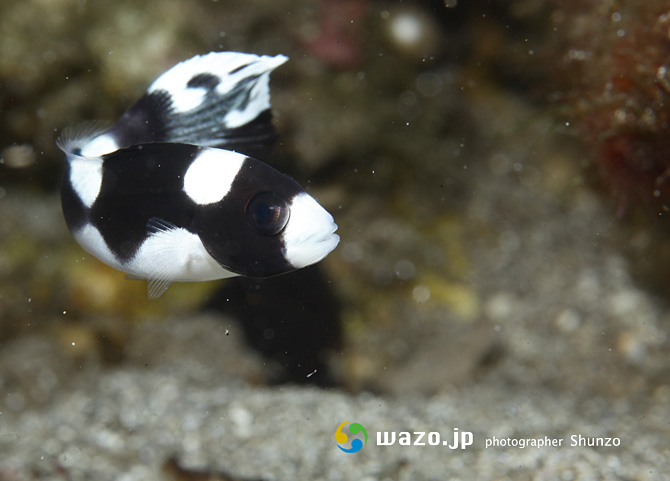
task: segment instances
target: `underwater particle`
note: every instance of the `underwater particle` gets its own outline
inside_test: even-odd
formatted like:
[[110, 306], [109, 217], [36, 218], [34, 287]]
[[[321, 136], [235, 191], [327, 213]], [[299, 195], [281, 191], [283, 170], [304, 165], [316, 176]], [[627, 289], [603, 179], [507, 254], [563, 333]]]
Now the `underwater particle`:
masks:
[[229, 417], [232, 422], [232, 426], [236, 434], [242, 438], [246, 438], [250, 436], [253, 423], [254, 416], [251, 411], [238, 404], [234, 404], [229, 411]]
[[410, 124], [409, 120], [417, 119], [421, 112], [421, 105], [419, 104], [416, 92], [410, 90], [406, 90], [399, 95], [397, 106], [399, 116], [406, 121], [406, 125]]
[[28, 144], [23, 144], [19, 145], [14, 145], [3, 149], [0, 155], [0, 163], [5, 165], [10, 168], [19, 169], [30, 167], [35, 163], [36, 157], [35, 151], [32, 145]]
[[355, 242], [347, 242], [340, 251], [340, 255], [345, 262], [351, 263], [355, 263], [360, 261], [364, 258], [365, 254], [363, 247], [359, 243]]
[[43, 60], [47, 63], [53, 63], [58, 60], [58, 55], [55, 51], [51, 50], [46, 50], [42, 55]]
[[436, 97], [442, 92], [443, 84], [444, 83], [441, 76], [434, 72], [424, 72], [417, 77], [416, 84], [418, 91], [426, 97]]
[[428, 301], [431, 295], [430, 288], [424, 285], [419, 285], [413, 288], [412, 295], [414, 301], [420, 304], [424, 303]]
[[422, 27], [420, 19], [416, 16], [408, 13], [404, 13], [396, 16], [391, 20], [390, 31], [396, 41], [401, 44], [412, 47], [418, 44], [422, 37]]
[[509, 320], [514, 311], [514, 300], [512, 294], [507, 292], [500, 292], [494, 294], [486, 301], [484, 309], [486, 315], [492, 319], [499, 320]]
[[433, 16], [419, 8], [407, 7], [400, 7], [381, 17], [386, 20], [386, 36], [397, 52], [409, 59], [420, 61], [433, 57], [439, 54], [443, 47], [444, 43], [440, 28]]
[[558, 328], [562, 331], [566, 333], [571, 333], [576, 331], [579, 327], [581, 323], [581, 316], [575, 309], [567, 308], [560, 312], [555, 321]]
[[639, 364], [643, 362], [647, 356], [648, 352], [647, 347], [640, 337], [640, 336], [632, 332], [627, 331], [620, 333], [617, 337], [616, 344], [617, 350], [623, 354], [630, 363], [635, 364]]
[[416, 273], [416, 268], [414, 264], [410, 260], [406, 259], [402, 259], [395, 263], [394, 269], [397, 277], [402, 280], [406, 281], [414, 277]]
[[57, 334], [57, 338], [62, 346], [67, 346], [71, 348], [67, 352], [72, 358], [83, 358], [94, 353], [99, 352], [100, 348], [99, 341], [97, 334], [92, 328], [83, 325], [75, 324], [68, 324], [59, 327]]
[[26, 401], [23, 395], [17, 392], [13, 393], [10, 393], [5, 396], [4, 403], [7, 408], [11, 411], [20, 411], [25, 407]]

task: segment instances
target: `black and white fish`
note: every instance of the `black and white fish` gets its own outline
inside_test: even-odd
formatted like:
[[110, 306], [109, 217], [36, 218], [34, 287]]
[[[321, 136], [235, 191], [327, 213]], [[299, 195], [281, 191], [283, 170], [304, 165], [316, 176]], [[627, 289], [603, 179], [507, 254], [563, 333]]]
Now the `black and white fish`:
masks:
[[232, 52], [219, 52], [195, 57], [178, 64], [159, 77], [142, 97], [107, 130], [86, 126], [64, 132], [57, 141], [67, 158], [67, 167], [62, 181], [61, 198], [65, 220], [74, 237], [83, 248], [103, 262], [136, 278], [149, 280], [149, 296], [156, 299], [174, 282], [212, 280], [235, 276], [266, 277], [288, 272], [318, 262], [330, 253], [339, 242], [333, 217], [293, 179], [249, 155], [267, 153], [275, 141], [271, 122], [269, 76], [272, 70], [287, 60], [284, 56], [261, 56]]

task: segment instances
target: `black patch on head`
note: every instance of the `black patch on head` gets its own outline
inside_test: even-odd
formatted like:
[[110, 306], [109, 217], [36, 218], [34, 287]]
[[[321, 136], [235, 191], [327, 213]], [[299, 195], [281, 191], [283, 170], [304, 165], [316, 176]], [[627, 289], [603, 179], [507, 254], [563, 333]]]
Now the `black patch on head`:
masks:
[[168, 92], [161, 90], [157, 90], [153, 92], [144, 94], [137, 102], [126, 111], [110, 130], [115, 139], [120, 146], [127, 147], [143, 143], [168, 141], [168, 119], [172, 109], [172, 99]]
[[223, 200], [217, 203], [196, 207], [194, 226], [209, 254], [226, 268], [236, 273], [250, 277], [267, 277], [291, 271], [296, 269], [282, 256], [285, 245], [281, 233], [268, 235], [250, 225], [246, 208], [250, 201], [263, 192], [271, 192], [289, 203], [295, 196], [304, 191], [292, 178], [255, 159], [248, 158], [243, 164], [232, 185], [230, 191]]
[[70, 179], [70, 165], [68, 161], [61, 183], [61, 203], [62, 209], [67, 226], [73, 233], [86, 225], [88, 217], [88, 210], [78, 195], [73, 188]]
[[181, 144], [157, 143], [139, 145], [117, 151], [103, 156], [103, 174], [100, 194], [91, 208], [89, 218], [91, 223], [99, 230], [107, 245], [121, 263], [126, 263], [132, 259], [147, 236], [147, 223], [153, 216], [175, 225], [192, 231], [192, 226], [194, 203], [183, 191], [183, 180], [185, 172], [200, 148], [196, 146]]
[[208, 73], [201, 73], [191, 78], [187, 84], [187, 88], [203, 88], [207, 90], [212, 90], [220, 83], [220, 79], [218, 76]]

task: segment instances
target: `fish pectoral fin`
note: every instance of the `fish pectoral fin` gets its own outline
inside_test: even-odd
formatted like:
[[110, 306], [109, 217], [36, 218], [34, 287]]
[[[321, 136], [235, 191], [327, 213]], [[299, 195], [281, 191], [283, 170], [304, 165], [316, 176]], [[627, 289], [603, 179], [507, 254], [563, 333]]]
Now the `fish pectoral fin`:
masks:
[[161, 232], [168, 233], [179, 228], [174, 224], [159, 217], [151, 217], [147, 222], [146, 226], [148, 234], [153, 234]]

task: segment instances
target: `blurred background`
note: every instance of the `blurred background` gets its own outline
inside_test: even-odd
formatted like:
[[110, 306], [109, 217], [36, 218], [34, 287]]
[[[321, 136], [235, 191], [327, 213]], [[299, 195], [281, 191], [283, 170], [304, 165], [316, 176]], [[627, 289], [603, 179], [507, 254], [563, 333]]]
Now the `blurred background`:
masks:
[[[341, 0], [161, 1], [3, 0], [0, 16], [0, 479], [337, 479], [349, 470], [372, 479], [433, 479], [473, 475], [475, 479], [669, 479], [670, 399], [668, 290], [670, 177], [670, 6], [667, 2], [495, 0]], [[158, 301], [149, 301], [144, 282], [131, 281], [84, 252], [71, 237], [62, 218], [58, 190], [65, 159], [54, 143], [63, 128], [88, 120], [115, 121], [163, 71], [193, 55], [224, 50], [288, 56], [290, 61], [271, 74], [271, 97], [279, 141], [271, 164], [294, 177], [334, 215], [342, 241], [319, 265], [267, 280], [242, 279], [172, 286]], [[331, 432], [347, 417], [357, 417], [367, 428], [445, 430], [459, 420], [476, 433], [474, 450], [458, 459], [412, 451], [337, 459]], [[525, 451], [482, 453], [484, 436], [566, 436], [581, 429], [585, 435], [622, 437], [620, 449], [546, 450], [527, 459]], [[287, 441], [271, 427], [283, 431], [301, 422], [302, 442], [289, 432]], [[291, 456], [283, 451], [299, 443]]]

